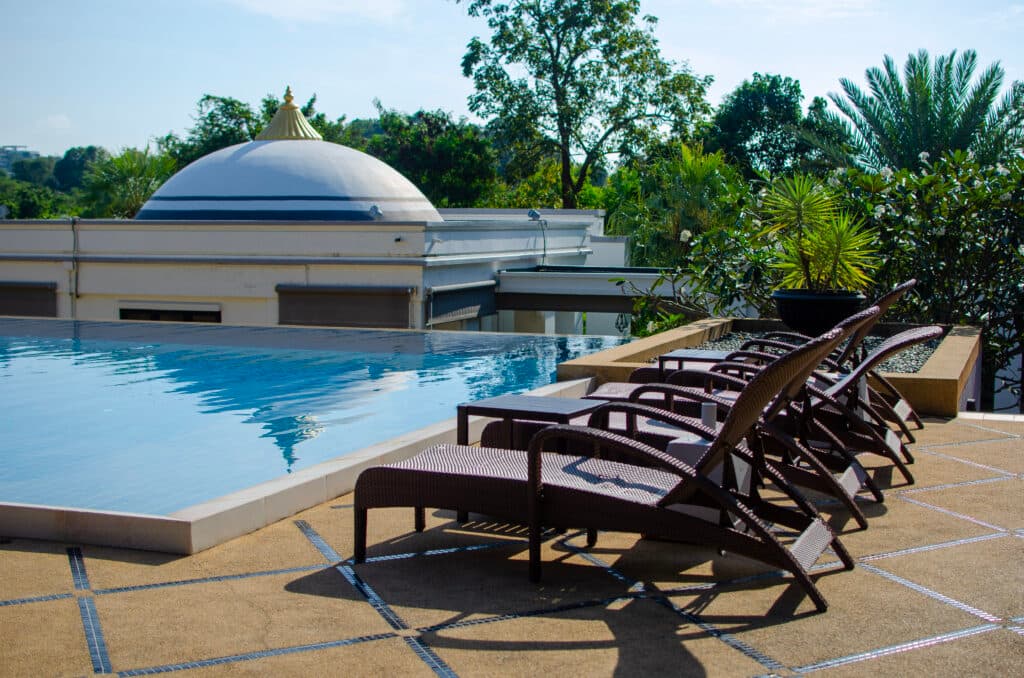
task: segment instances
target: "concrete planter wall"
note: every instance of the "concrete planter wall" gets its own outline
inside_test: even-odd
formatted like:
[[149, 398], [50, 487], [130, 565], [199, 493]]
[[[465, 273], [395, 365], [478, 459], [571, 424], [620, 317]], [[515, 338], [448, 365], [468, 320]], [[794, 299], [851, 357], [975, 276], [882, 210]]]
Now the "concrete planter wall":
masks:
[[[980, 390], [980, 357], [981, 345], [980, 328], [961, 326], [950, 328], [937, 349], [918, 373], [883, 373], [904, 395], [921, 415], [952, 417], [967, 409], [969, 401], [977, 402]], [[735, 330], [742, 331], [787, 330], [779, 321], [724, 318], [703, 320], [594, 354], [560, 364], [558, 368], [558, 380], [565, 380], [593, 377], [597, 384], [612, 381], [626, 381], [634, 369], [649, 365], [659, 355], [678, 348], [694, 347]], [[881, 330], [898, 328], [881, 325]]]

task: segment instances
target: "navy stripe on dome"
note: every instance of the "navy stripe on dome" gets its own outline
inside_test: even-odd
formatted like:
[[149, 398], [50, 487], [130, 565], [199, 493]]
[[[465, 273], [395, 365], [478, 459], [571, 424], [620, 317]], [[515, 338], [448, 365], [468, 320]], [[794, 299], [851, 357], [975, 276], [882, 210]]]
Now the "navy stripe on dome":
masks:
[[343, 201], [352, 202], [356, 201], [373, 202], [427, 202], [423, 196], [382, 196], [378, 197], [356, 196], [325, 196], [319, 195], [311, 196], [289, 195], [215, 196], [200, 195], [182, 196], [162, 196], [154, 195], [148, 200], [153, 201], [284, 201]]
[[[171, 210], [143, 209], [135, 216], [135, 220], [167, 220], [190, 221], [202, 220], [207, 221], [227, 220], [238, 221], [375, 221], [366, 210]], [[395, 211], [389, 211], [388, 217], [394, 217]], [[421, 221], [422, 217], [414, 220]]]

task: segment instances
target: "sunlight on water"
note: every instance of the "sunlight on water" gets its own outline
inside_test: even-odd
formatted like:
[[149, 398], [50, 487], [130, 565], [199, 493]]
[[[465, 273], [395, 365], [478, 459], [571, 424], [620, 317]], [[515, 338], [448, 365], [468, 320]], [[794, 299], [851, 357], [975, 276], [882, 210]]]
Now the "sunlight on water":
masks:
[[432, 333], [313, 329], [257, 328], [13, 320], [0, 320], [0, 390], [6, 423], [0, 446], [6, 464], [0, 483], [0, 501], [166, 514], [330, 459], [453, 416], [458, 403], [505, 393], [521, 392], [552, 382], [559, 362], [619, 344], [614, 337], [558, 337], [470, 333]]

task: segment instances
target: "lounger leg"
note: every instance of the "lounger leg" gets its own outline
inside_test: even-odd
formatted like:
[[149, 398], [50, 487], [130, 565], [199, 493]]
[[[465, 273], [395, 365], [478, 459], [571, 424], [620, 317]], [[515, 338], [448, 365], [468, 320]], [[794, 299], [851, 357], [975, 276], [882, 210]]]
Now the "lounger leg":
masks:
[[466, 524], [469, 520], [469, 515], [468, 511], [458, 510], [457, 513], [456, 519], [459, 524]]
[[414, 524], [416, 532], [423, 532], [425, 528], [425, 509], [421, 506], [416, 506], [414, 509]]
[[587, 528], [587, 547], [590, 548], [596, 544], [597, 540], [597, 530], [593, 528]]
[[356, 564], [365, 562], [366, 552], [367, 526], [367, 509], [363, 508], [356, 508], [354, 512], [354, 553], [353, 560]]

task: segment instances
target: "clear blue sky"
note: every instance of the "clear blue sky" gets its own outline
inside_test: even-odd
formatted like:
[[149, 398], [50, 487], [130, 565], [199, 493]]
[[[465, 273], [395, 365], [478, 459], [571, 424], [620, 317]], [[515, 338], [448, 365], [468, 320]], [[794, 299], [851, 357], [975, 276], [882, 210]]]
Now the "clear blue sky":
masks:
[[[468, 116], [466, 101], [472, 83], [461, 75], [460, 60], [472, 35], [488, 36], [486, 25], [449, 0], [0, 0], [4, 54], [0, 77], [4, 101], [0, 111], [0, 145], [20, 144], [45, 154], [61, 155], [70, 146], [97, 144], [114, 151], [127, 147], [141, 147], [170, 130], [184, 135], [203, 93], [239, 98], [255, 106], [263, 96], [291, 86], [301, 102], [316, 92], [319, 110], [333, 118], [374, 116], [373, 100], [378, 97], [386, 107], [411, 112], [424, 107]], [[665, 57], [688, 62], [694, 72], [715, 77], [710, 98], [713, 104], [755, 72], [780, 74], [800, 80], [806, 99], [838, 91], [841, 76], [863, 84], [864, 71], [890, 53], [901, 67], [906, 55], [923, 47], [933, 55], [975, 48], [981, 69], [999, 60], [1009, 81], [1024, 79], [1024, 2], [911, 0], [643, 0], [643, 11], [659, 18], [657, 33]]]

